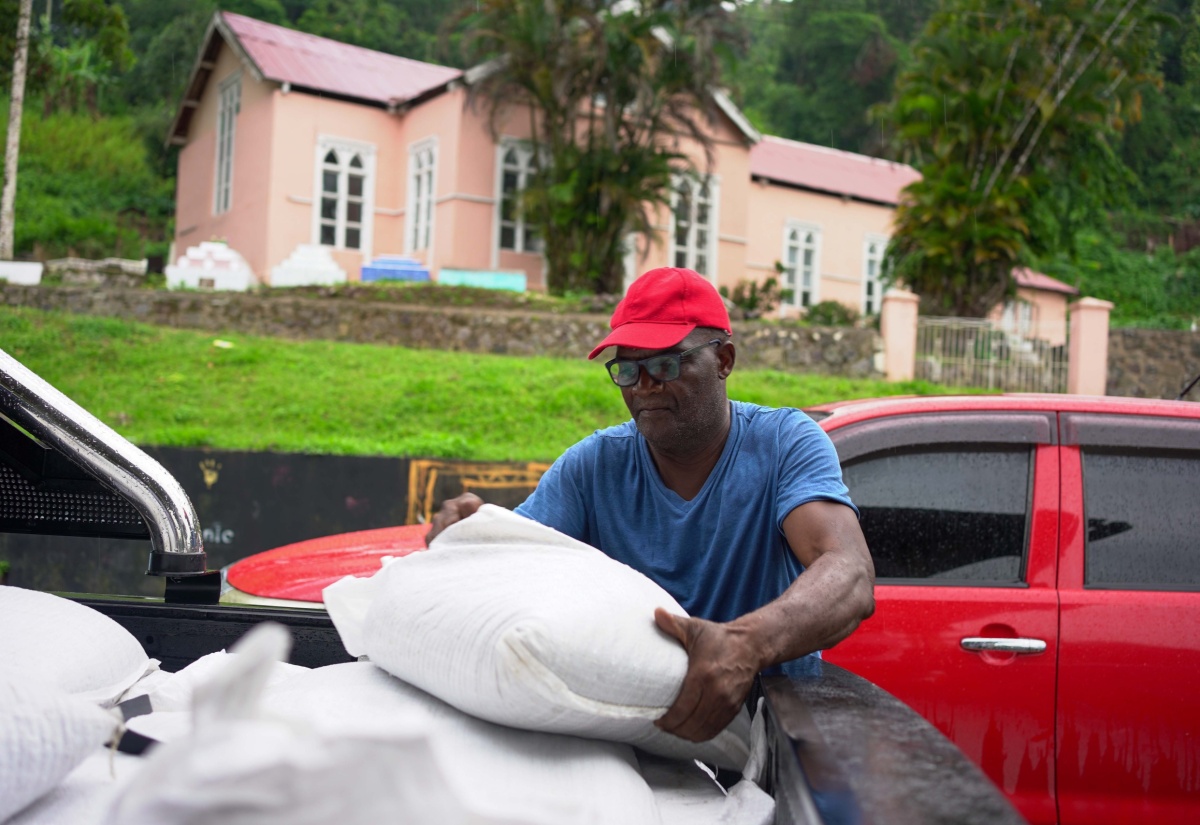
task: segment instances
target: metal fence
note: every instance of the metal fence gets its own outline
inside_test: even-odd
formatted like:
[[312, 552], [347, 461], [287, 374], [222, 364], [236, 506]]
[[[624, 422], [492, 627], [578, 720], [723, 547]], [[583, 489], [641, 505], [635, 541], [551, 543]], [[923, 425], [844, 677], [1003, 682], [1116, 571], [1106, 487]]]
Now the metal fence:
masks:
[[975, 318], [921, 317], [918, 321], [917, 347], [915, 377], [951, 386], [989, 389], [1013, 392], [1065, 392], [1067, 383], [1067, 348], [1065, 343], [1056, 345], [1037, 337], [1036, 330], [1024, 335], [1000, 328], [990, 321]]

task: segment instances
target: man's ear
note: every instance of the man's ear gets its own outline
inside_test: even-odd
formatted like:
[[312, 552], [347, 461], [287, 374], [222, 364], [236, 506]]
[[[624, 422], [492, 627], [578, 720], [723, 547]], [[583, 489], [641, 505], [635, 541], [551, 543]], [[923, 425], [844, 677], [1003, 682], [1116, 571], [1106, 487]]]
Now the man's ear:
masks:
[[736, 359], [736, 349], [732, 341], [728, 341], [717, 349], [717, 355], [719, 363], [719, 378], [724, 381], [733, 370]]

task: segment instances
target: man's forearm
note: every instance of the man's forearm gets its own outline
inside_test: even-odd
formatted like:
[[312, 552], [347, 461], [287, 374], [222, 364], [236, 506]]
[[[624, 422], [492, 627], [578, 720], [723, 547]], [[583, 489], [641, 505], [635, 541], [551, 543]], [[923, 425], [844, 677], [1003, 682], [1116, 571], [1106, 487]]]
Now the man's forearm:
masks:
[[759, 609], [729, 623], [731, 629], [741, 636], [760, 659], [759, 669], [797, 658], [817, 650], [830, 647], [845, 638], [874, 611], [872, 570], [852, 554], [828, 553], [815, 560], [781, 596]]

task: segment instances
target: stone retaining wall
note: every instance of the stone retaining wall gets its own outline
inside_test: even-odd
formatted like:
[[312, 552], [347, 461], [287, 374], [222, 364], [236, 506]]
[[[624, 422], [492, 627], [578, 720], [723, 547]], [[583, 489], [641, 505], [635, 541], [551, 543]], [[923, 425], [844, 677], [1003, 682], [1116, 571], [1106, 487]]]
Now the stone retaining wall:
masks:
[[[1110, 395], [1174, 399], [1190, 381], [1200, 373], [1200, 332], [1139, 329], [1113, 329], [1109, 335], [1108, 370], [1106, 392]], [[1187, 400], [1200, 401], [1200, 384], [1187, 395]]]
[[[386, 303], [227, 292], [197, 292], [87, 287], [36, 287], [0, 283], [0, 303], [42, 309], [112, 317], [180, 328], [302, 339], [320, 339], [481, 353], [583, 357], [608, 331], [608, 315], [561, 314], [491, 309], [433, 308]], [[733, 322], [740, 365], [853, 377], [881, 377], [874, 364], [882, 344], [877, 333], [869, 329], [782, 326], [757, 322]]]

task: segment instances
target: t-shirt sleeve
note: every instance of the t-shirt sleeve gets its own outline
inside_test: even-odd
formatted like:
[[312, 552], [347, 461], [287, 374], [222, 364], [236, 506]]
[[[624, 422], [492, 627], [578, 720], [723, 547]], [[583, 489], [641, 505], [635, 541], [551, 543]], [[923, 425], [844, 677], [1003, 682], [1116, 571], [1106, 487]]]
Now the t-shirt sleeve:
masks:
[[781, 416], [778, 435], [780, 472], [776, 510], [776, 525], [782, 530], [783, 521], [792, 510], [801, 505], [816, 500], [827, 500], [842, 503], [852, 508], [857, 516], [860, 512], [851, 500], [848, 490], [843, 480], [839, 461], [833, 445], [828, 436], [811, 418], [798, 410], [789, 410], [787, 414]]
[[584, 470], [592, 464], [591, 457], [594, 451], [588, 438], [570, 448], [556, 460], [541, 478], [536, 488], [524, 502], [516, 508], [515, 512], [581, 541], [587, 542], [587, 514], [583, 492]]

